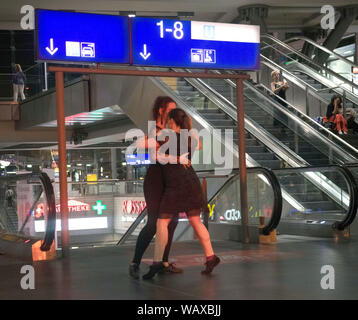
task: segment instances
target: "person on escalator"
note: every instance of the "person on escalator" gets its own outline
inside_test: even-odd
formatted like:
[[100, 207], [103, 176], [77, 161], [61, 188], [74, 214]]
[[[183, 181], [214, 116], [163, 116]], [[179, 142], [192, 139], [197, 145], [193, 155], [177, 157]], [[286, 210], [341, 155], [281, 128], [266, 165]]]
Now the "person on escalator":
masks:
[[[286, 108], [287, 107], [286, 98], [286, 92], [289, 87], [289, 86], [286, 80], [280, 81], [280, 77], [279, 72], [276, 71], [272, 71], [271, 74], [272, 80], [271, 85], [271, 89], [274, 94], [275, 94], [274, 99], [278, 102], [284, 107]], [[274, 119], [273, 123], [275, 127], [281, 123], [276, 118], [280, 116], [279, 115], [275, 108], [274, 113]]]
[[346, 111], [346, 115], [347, 127], [348, 129], [352, 129], [352, 133], [354, 134], [358, 134], [358, 123], [356, 120], [356, 111], [352, 108], [347, 108]]
[[324, 122], [325, 126], [330, 125], [330, 128], [334, 130], [332, 131], [337, 131], [340, 135], [344, 133], [344, 134], [348, 134], [347, 122], [343, 115], [342, 100], [342, 98], [338, 95], [333, 95], [330, 103], [327, 107], [326, 115], [323, 119], [323, 124]]

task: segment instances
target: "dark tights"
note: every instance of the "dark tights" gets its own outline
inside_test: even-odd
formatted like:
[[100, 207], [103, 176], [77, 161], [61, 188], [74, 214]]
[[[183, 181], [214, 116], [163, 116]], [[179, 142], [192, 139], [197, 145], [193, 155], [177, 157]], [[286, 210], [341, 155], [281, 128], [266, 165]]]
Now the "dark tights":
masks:
[[[156, 225], [159, 214], [159, 209], [162, 195], [164, 190], [162, 170], [161, 166], [158, 164], [153, 164], [149, 166], [144, 182], [144, 194], [148, 212], [148, 219], [145, 227], [141, 231], [137, 239], [134, 257], [132, 263], [140, 264], [143, 255], [150, 243], [156, 233]], [[178, 215], [174, 215], [168, 226], [168, 240], [163, 257], [163, 262], [168, 262], [168, 257], [172, 242], [175, 229], [178, 223]]]

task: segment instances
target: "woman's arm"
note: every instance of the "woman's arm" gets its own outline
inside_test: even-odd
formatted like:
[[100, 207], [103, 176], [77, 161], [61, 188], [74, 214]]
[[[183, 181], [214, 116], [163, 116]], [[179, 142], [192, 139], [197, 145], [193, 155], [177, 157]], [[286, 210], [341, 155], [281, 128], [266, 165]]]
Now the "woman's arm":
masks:
[[196, 146], [195, 150], [201, 150], [203, 146], [202, 142], [199, 137], [196, 133], [196, 130], [192, 129], [190, 130], [190, 134], [192, 137], [197, 143], [196, 142]]
[[271, 82], [271, 89], [275, 95], [276, 94], [284, 87], [282, 85], [277, 88], [275, 88], [275, 83], [273, 82]]

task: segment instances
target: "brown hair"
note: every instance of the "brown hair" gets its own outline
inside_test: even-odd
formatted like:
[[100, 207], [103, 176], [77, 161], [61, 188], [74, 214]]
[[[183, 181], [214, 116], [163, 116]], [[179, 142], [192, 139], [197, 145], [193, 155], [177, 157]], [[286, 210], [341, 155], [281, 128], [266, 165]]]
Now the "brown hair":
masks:
[[173, 102], [174, 104], [175, 102], [171, 97], [167, 96], [158, 96], [155, 101], [154, 103], [153, 110], [153, 119], [156, 120], [157, 120], [160, 115], [160, 109], [165, 109], [169, 103]]
[[185, 112], [185, 111], [179, 108], [177, 108], [172, 110], [171, 110], [168, 115], [168, 120], [171, 119], [173, 119], [176, 124], [177, 125], [182, 129], [192, 130], [192, 123], [191, 119]]

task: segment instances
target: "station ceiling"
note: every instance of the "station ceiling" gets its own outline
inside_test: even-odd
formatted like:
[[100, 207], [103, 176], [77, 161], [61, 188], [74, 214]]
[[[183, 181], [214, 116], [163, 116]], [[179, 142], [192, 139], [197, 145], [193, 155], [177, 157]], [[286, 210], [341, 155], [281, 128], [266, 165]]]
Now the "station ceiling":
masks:
[[[72, 10], [97, 13], [110, 14], [119, 14], [120, 11], [136, 11], [137, 15], [150, 16], [174, 16], [181, 15], [183, 19], [187, 19], [203, 21], [232, 22], [238, 15], [238, 8], [244, 6], [258, 4], [269, 6], [268, 16], [266, 20], [269, 30], [288, 29], [298, 29], [319, 23], [321, 6], [329, 4], [335, 6], [341, 6], [358, 4], [356, 0], [331, 0], [328, 4], [326, 0], [303, 0], [296, 2], [285, 0], [261, 0], [253, 2], [252, 0], [181, 0], [179, 1], [169, 0], [70, 0], [52, 1], [44, 0], [0, 0], [0, 29], [20, 29], [20, 8], [26, 4], [32, 5], [37, 8], [60, 10]], [[352, 28], [358, 27], [358, 21], [355, 22]], [[183, 12], [191, 13], [188, 16], [183, 16]]]

